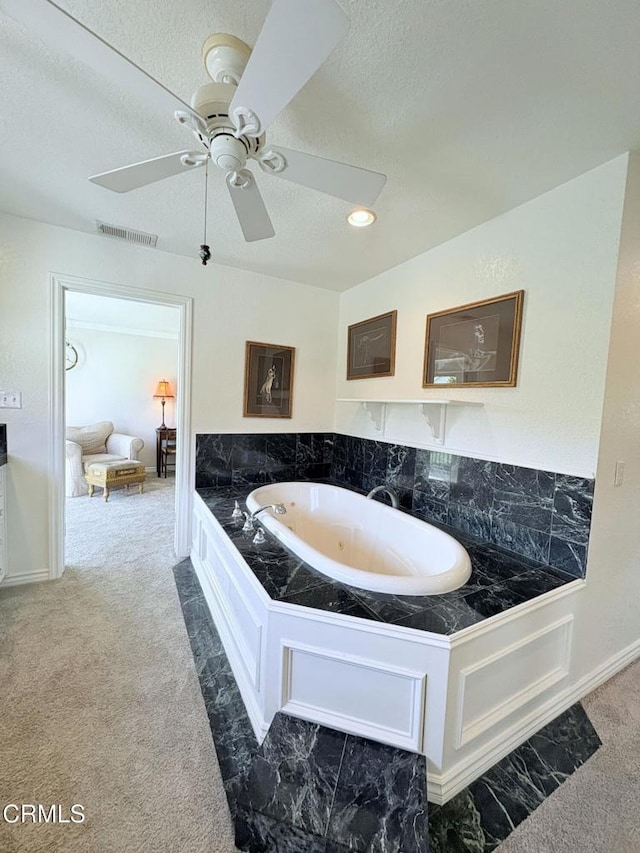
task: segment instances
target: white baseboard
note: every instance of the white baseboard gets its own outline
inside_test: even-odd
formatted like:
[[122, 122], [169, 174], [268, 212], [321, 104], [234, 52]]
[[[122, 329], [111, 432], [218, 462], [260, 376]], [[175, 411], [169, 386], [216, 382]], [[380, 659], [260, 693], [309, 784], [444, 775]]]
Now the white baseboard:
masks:
[[51, 579], [49, 569], [43, 569], [32, 572], [26, 572], [18, 574], [6, 576], [2, 582], [0, 588], [25, 584], [35, 582], [47, 581]]
[[620, 671], [640, 657], [640, 638], [621, 651], [614, 655], [590, 673], [578, 681], [574, 686], [573, 690], [577, 695], [572, 701], [578, 701], [609, 680]]
[[640, 640], [638, 640], [610, 658], [591, 672], [557, 695], [550, 701], [519, 722], [509, 733], [502, 732], [499, 739], [493, 744], [485, 745], [461, 764], [457, 765], [445, 774], [427, 773], [428, 800], [437, 805], [442, 805], [460, 792], [498, 762], [575, 703], [581, 700], [624, 668], [640, 657]]

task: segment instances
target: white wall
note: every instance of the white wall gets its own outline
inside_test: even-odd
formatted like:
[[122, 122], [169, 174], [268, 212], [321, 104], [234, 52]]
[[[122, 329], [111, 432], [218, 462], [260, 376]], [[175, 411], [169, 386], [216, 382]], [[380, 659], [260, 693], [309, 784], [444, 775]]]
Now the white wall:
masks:
[[[50, 272], [194, 297], [192, 431], [328, 430], [332, 428], [335, 386], [335, 361], [338, 297], [336, 293], [213, 264], [203, 268], [199, 261], [0, 214], [0, 388], [23, 391], [23, 409], [2, 411], [2, 420], [8, 423], [9, 466], [8, 475], [9, 576], [15, 578], [48, 569], [49, 504], [48, 495], [50, 404], [49, 376], [51, 323]], [[297, 347], [292, 420], [286, 421], [242, 418], [244, 348], [247, 338]]]
[[[627, 159], [625, 155], [344, 293], [341, 297], [337, 397], [443, 398], [483, 402], [483, 407], [450, 410], [446, 448], [453, 452], [549, 470], [592, 477], [595, 473]], [[520, 289], [525, 290], [519, 382], [514, 389], [422, 389], [422, 372], [426, 314]], [[395, 377], [352, 381], [345, 380], [347, 325], [393, 309], [399, 310]], [[416, 407], [393, 407], [387, 426], [387, 440], [434, 447], [426, 422]], [[379, 438], [360, 405], [342, 403], [337, 406], [336, 425], [339, 431]]]
[[[630, 659], [640, 653], [640, 526], [638, 522], [640, 507], [640, 371], [638, 367], [638, 342], [640, 338], [640, 153], [631, 155], [627, 182], [611, 338], [590, 543], [584, 604], [577, 620], [575, 646], [579, 651], [575, 674], [581, 676], [627, 650]], [[616, 460], [625, 461], [624, 485], [613, 486]]]
[[[77, 349], [79, 356], [77, 366], [65, 373], [66, 387], [66, 424], [80, 426], [103, 420], [113, 421], [116, 432], [128, 434], [142, 439], [145, 444], [140, 457], [147, 468], [156, 469], [156, 429], [162, 422], [161, 401], [153, 398], [159, 379], [169, 379], [174, 394], [176, 393], [177, 341], [169, 339], [114, 330], [110, 331], [83, 328], [67, 321], [67, 337]], [[167, 426], [175, 426], [175, 399], [167, 399], [165, 406], [165, 422]], [[120, 300], [126, 316], [127, 301]]]

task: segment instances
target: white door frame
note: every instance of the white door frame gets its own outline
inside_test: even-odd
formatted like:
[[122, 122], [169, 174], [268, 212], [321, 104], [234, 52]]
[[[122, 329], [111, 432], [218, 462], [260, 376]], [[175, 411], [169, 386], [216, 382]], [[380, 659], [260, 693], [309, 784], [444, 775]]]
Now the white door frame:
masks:
[[50, 465], [49, 488], [50, 511], [49, 554], [49, 579], [61, 578], [65, 568], [64, 539], [65, 483], [65, 383], [64, 378], [65, 336], [65, 292], [70, 291], [175, 307], [180, 310], [180, 324], [178, 342], [178, 357], [176, 411], [177, 443], [175, 503], [176, 517], [174, 547], [177, 557], [181, 559], [189, 555], [193, 493], [195, 485], [194, 445], [191, 436], [191, 369], [193, 298], [156, 291], [119, 285], [61, 274], [51, 273], [50, 278], [52, 332], [51, 337], [50, 408]]

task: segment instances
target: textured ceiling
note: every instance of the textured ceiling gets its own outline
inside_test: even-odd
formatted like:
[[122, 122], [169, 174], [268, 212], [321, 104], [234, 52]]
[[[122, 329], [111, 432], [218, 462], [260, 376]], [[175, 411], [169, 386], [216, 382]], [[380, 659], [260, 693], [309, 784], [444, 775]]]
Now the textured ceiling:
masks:
[[[275, 239], [245, 244], [220, 173], [211, 176], [208, 241], [215, 261], [337, 290], [345, 289], [426, 250], [629, 149], [640, 147], [640, 4], [635, 0], [535, 0], [340, 0], [352, 22], [347, 38], [268, 130], [268, 141], [387, 173], [388, 183], [377, 202], [378, 222], [369, 230], [355, 231], [344, 223], [349, 204], [258, 172], [258, 181], [276, 230]], [[86, 176], [191, 146], [191, 135], [169, 116], [158, 115], [103, 78], [0, 14], [0, 210], [85, 231], [94, 231], [97, 219], [159, 234], [158, 249], [196, 257], [202, 238], [203, 174], [197, 170], [121, 196], [89, 183]], [[269, 6], [266, 0], [59, 0], [59, 4], [187, 101], [206, 78], [201, 61], [201, 45], [212, 32], [227, 31], [253, 45]]]

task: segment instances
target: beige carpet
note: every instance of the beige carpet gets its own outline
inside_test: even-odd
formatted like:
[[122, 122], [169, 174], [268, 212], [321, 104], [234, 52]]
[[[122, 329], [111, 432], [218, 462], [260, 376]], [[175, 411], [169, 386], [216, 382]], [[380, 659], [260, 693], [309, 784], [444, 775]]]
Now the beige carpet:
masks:
[[603, 743], [602, 747], [558, 789], [498, 847], [496, 853], [640, 853], [640, 660], [626, 669], [585, 699], [583, 704]]
[[[173, 482], [152, 477], [145, 495], [115, 491], [106, 505], [100, 497], [67, 500], [67, 570], [61, 581], [0, 589], [0, 852], [41, 853], [223, 853], [234, 850], [232, 828], [204, 706], [173, 579]], [[82, 804], [87, 818], [84, 824], [7, 825], [1, 811], [7, 803], [61, 804], [68, 819], [71, 804]]]

